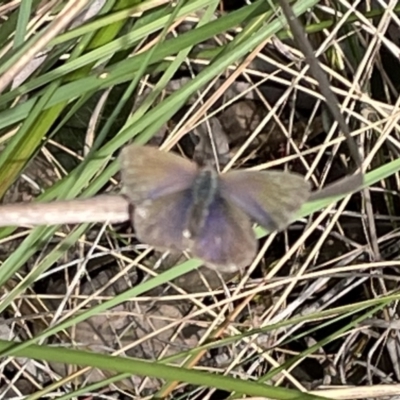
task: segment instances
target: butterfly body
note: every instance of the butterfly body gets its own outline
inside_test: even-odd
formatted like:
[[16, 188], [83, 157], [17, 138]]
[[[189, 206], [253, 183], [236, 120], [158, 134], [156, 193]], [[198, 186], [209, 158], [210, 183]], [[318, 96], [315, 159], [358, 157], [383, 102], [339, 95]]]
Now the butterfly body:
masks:
[[288, 224], [294, 212], [298, 210], [309, 194], [309, 186], [300, 175], [276, 171], [268, 171], [262, 172], [239, 170], [220, 175], [210, 167], [199, 167], [194, 163], [170, 153], [164, 153], [152, 147], [131, 145], [121, 151], [122, 178], [126, 195], [130, 198], [134, 206], [133, 221], [137, 238], [141, 241], [159, 248], [181, 251], [190, 251], [194, 256], [203, 260], [208, 266], [226, 271], [235, 271], [249, 264], [254, 259], [257, 249], [257, 243], [252, 227], [252, 220], [269, 230], [281, 229]]
[[219, 195], [218, 190], [218, 175], [216, 171], [211, 168], [204, 167], [206, 168], [199, 169], [198, 175], [196, 177], [190, 190], [190, 194], [192, 201], [186, 216], [187, 225], [183, 233], [184, 237], [189, 238], [195, 238], [199, 236], [210, 213], [210, 208], [212, 208]]

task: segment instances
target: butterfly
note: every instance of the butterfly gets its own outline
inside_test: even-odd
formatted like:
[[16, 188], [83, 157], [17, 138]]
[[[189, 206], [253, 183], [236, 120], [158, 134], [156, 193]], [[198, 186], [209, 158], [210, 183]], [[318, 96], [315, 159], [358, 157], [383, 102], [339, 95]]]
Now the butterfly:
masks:
[[236, 170], [221, 174], [209, 166], [202, 167], [176, 154], [163, 152], [153, 146], [127, 145], [121, 152], [120, 158], [123, 192], [134, 206], [132, 220], [138, 240], [160, 249], [179, 251], [189, 251], [194, 257], [202, 260], [206, 266], [226, 272], [234, 272], [249, 265], [254, 260], [258, 246], [252, 226], [254, 221], [269, 231], [280, 230], [288, 225], [295, 214], [310, 195], [310, 186], [301, 175], [279, 171], [258, 171]]

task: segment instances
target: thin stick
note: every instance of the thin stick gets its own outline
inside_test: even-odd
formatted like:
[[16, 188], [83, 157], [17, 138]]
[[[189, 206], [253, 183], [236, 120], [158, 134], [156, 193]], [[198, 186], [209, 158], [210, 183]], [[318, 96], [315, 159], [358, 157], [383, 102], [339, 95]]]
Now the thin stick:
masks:
[[0, 226], [12, 226], [31, 225], [35, 226], [42, 225], [50, 225], [104, 222], [114, 223], [123, 222], [129, 220], [129, 202], [123, 195], [101, 195], [85, 199], [77, 199], [62, 201], [56, 201], [44, 203], [18, 203], [3, 205], [0, 206]]

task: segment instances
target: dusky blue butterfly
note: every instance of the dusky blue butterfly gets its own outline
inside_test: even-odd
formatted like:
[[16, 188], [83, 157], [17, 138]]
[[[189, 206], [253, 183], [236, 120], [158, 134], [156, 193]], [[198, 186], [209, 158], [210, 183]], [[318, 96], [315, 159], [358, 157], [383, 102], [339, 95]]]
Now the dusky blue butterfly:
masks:
[[311, 194], [309, 184], [299, 174], [277, 171], [259, 171], [237, 170], [221, 174], [211, 167], [201, 167], [194, 163], [177, 155], [160, 151], [155, 147], [130, 145], [121, 150], [120, 159], [124, 192], [134, 206], [132, 220], [138, 240], [160, 249], [166, 249], [178, 251], [189, 251], [194, 257], [202, 259], [208, 267], [219, 269], [230, 273], [249, 265], [253, 260], [257, 251], [257, 242], [252, 226], [252, 220], [270, 231], [283, 229]]

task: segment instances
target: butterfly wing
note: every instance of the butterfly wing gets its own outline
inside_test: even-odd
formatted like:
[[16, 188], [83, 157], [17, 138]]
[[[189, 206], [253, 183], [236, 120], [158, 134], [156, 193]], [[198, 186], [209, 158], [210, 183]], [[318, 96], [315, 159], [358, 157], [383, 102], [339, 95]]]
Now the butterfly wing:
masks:
[[168, 194], [181, 191], [190, 187], [197, 174], [198, 168], [195, 164], [183, 158], [173, 154], [160, 151], [154, 147], [147, 146], [129, 145], [122, 150], [120, 156], [121, 172], [124, 192], [134, 204], [147, 200], [155, 199]]
[[194, 256], [203, 260], [207, 266], [227, 272], [234, 272], [250, 264], [254, 259], [257, 249], [257, 242], [252, 228], [252, 224], [248, 216], [238, 207], [226, 200], [218, 196], [214, 200], [210, 206], [203, 227], [197, 237], [193, 238], [193, 242], [190, 249]]
[[221, 196], [231, 201], [239, 207], [249, 216], [255, 221], [266, 229], [270, 231], [283, 229], [290, 222], [294, 215], [308, 198], [310, 194], [310, 188], [309, 183], [305, 181], [303, 177], [297, 174], [278, 171], [232, 171], [221, 176], [220, 181]]
[[183, 233], [186, 227], [187, 216], [191, 203], [191, 199], [190, 190], [174, 193], [152, 200], [147, 200], [138, 204], [135, 208], [133, 216], [133, 223], [138, 240], [160, 249], [164, 249], [180, 251], [188, 250], [187, 240], [184, 238]]
[[183, 233], [187, 227], [192, 203], [191, 191], [188, 190], [170, 194], [154, 200], [148, 200], [135, 207], [133, 222], [138, 240], [160, 249], [165, 249], [179, 251], [189, 250], [193, 256], [202, 259], [207, 266], [229, 272], [233, 272], [251, 263], [255, 256], [257, 248], [257, 244], [249, 217], [236, 206], [221, 198], [215, 199], [205, 214], [204, 225], [196, 237], [186, 238]]

